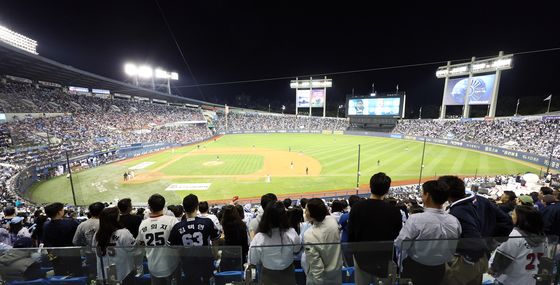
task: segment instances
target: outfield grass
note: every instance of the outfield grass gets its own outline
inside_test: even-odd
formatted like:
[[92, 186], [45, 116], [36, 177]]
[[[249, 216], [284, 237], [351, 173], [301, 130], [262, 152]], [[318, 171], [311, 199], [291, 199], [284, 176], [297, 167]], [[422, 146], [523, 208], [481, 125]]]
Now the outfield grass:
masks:
[[[229, 199], [235, 195], [242, 197], [256, 197], [268, 192], [280, 194], [300, 193], [338, 189], [352, 189], [356, 183], [358, 144], [361, 144], [361, 183], [366, 183], [372, 174], [381, 171], [386, 172], [394, 181], [418, 178], [422, 151], [422, 142], [370, 137], [334, 135], [306, 134], [249, 134], [245, 135], [228, 135], [216, 141], [206, 143], [200, 148], [209, 150], [238, 149], [272, 150], [296, 153], [310, 157], [320, 162], [321, 170], [319, 176], [289, 176], [273, 175], [270, 183], [266, 183], [265, 176], [260, 175], [250, 176], [262, 168], [265, 163], [262, 155], [252, 154], [220, 154], [220, 163], [216, 163], [217, 156], [200, 154], [196, 146], [189, 146], [174, 150], [170, 150], [122, 163], [115, 163], [77, 173], [73, 175], [78, 204], [87, 204], [94, 201], [111, 201], [125, 197], [129, 197], [138, 202], [145, 202], [152, 193], [161, 193], [172, 203], [179, 203], [187, 193], [196, 193], [201, 200]], [[427, 144], [425, 154], [423, 176], [437, 176], [446, 174], [461, 175], [484, 175], [505, 174], [540, 171], [533, 166], [523, 162], [459, 148]], [[69, 180], [64, 176], [35, 184], [31, 191], [31, 198], [38, 202], [72, 202]], [[140, 177], [151, 172], [162, 176], [153, 181], [142, 183], [123, 183], [122, 174], [130, 167], [137, 165], [142, 162], [154, 162], [149, 166], [135, 173]], [[163, 191], [170, 185], [175, 183], [212, 183], [207, 191]], [[275, 167], [284, 167], [288, 170], [289, 164]]]

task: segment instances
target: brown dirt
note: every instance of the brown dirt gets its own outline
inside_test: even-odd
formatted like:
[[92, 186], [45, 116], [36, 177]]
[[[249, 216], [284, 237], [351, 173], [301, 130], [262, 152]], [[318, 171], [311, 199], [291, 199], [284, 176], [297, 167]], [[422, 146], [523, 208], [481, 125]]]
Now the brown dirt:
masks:
[[[226, 177], [235, 178], [241, 180], [253, 180], [265, 177], [270, 174], [273, 177], [290, 177], [319, 176], [321, 172], [321, 165], [319, 161], [314, 158], [298, 152], [292, 152], [258, 148], [213, 148], [211, 149], [197, 149], [185, 154], [178, 155], [149, 172], [137, 174], [134, 179], [123, 183], [132, 184], [137, 184], [162, 179], [191, 178], [207, 178]], [[258, 155], [263, 156], [263, 167], [259, 170], [253, 173], [244, 175], [166, 175], [160, 172], [164, 168], [186, 157], [200, 155], [226, 155], [228, 154], [235, 154]], [[309, 170], [309, 174], [305, 173], [306, 166]], [[293, 167], [290, 165], [293, 161]]]

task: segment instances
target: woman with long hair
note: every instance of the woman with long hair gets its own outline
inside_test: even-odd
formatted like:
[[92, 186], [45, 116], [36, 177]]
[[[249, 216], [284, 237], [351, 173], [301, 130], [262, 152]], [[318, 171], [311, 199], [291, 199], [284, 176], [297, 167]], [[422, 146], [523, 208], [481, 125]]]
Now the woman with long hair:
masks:
[[223, 236], [225, 241], [224, 246], [241, 246], [242, 264], [238, 264], [240, 259], [239, 258], [238, 253], [226, 250], [222, 250], [222, 259], [220, 263], [220, 270], [222, 271], [241, 270], [242, 266], [247, 260], [247, 255], [249, 250], [248, 233], [246, 225], [242, 220], [236, 207], [232, 205], [225, 205], [222, 210], [220, 222], [223, 230]]
[[293, 264], [294, 260], [294, 254], [299, 252], [301, 248], [301, 241], [296, 231], [290, 226], [287, 213], [285, 207], [282, 202], [269, 203], [265, 209], [262, 217], [259, 223], [257, 233], [251, 243], [249, 250], [249, 264], [261, 267], [261, 283], [266, 285], [283, 284], [296, 284], [294, 268]]
[[119, 210], [115, 207], [110, 207], [103, 210], [99, 217], [99, 228], [95, 234], [93, 241], [93, 246], [96, 247], [97, 255], [97, 275], [98, 280], [109, 280], [113, 279], [123, 285], [134, 284], [135, 266], [135, 256], [142, 252], [135, 249], [135, 240], [129, 230], [122, 227], [119, 221]]
[[544, 224], [542, 216], [534, 207], [523, 205], [518, 205], [512, 212], [512, 219], [515, 226], [510, 235], [508, 240], [500, 245], [493, 254], [489, 262], [489, 273], [495, 277], [499, 284], [536, 284], [536, 280], [533, 276], [538, 273], [538, 267], [541, 257], [545, 256], [547, 250], [546, 241], [546, 237], [544, 234]]

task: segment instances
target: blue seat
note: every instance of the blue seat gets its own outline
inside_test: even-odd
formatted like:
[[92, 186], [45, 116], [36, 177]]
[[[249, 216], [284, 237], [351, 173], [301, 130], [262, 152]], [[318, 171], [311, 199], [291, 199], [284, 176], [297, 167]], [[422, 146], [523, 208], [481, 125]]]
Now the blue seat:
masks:
[[48, 285], [49, 283], [47, 279], [34, 279], [36, 280], [18, 281], [13, 281], [6, 283], [9, 285]]
[[241, 271], [222, 271], [224, 272], [219, 272], [215, 274], [215, 284], [218, 285], [224, 285], [228, 283], [236, 282], [240, 282], [243, 281], [243, 272]]
[[354, 283], [354, 267], [343, 267], [341, 271], [342, 277], [342, 282], [345, 283]]
[[136, 282], [136, 284], [146, 285], [151, 284], [151, 276], [148, 272], [148, 274], [143, 274], [142, 276], [136, 277], [135, 276]]
[[87, 285], [87, 277], [74, 277], [58, 276], [54, 276], [49, 278], [48, 279], [49, 284], [64, 285]]
[[305, 285], [306, 283], [306, 276], [303, 269], [299, 268], [294, 270], [296, 271], [295, 272], [296, 284], [301, 285]]

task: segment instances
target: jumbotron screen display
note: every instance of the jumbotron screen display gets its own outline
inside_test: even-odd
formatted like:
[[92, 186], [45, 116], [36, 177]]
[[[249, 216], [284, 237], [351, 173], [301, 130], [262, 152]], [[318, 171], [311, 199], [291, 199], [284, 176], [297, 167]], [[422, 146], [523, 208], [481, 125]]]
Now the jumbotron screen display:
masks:
[[[495, 74], [491, 74], [489, 75], [473, 76], [471, 80], [469, 96], [469, 105], [487, 105], [490, 101], [495, 82]], [[468, 89], [468, 77], [461, 78], [449, 78], [444, 101], [444, 105], [464, 105], [465, 97]]]
[[348, 115], [353, 116], [399, 116], [401, 111], [401, 97], [379, 97], [377, 98], [373, 97], [371, 98], [357, 98], [349, 99], [348, 104]]

